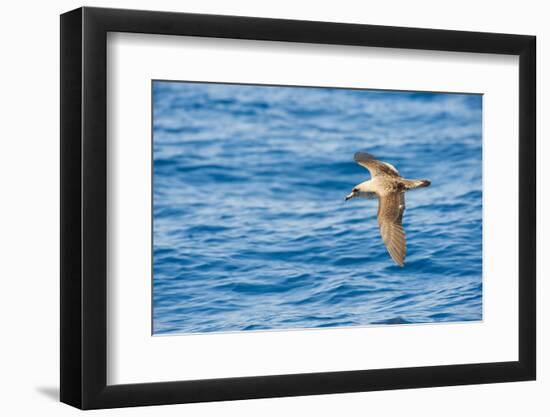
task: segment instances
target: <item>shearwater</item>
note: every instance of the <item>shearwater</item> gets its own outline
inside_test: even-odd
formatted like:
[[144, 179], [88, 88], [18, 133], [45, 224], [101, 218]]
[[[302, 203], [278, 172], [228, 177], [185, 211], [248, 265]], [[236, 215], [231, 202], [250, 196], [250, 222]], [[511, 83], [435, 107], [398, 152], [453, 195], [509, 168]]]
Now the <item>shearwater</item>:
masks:
[[381, 236], [391, 257], [399, 266], [403, 267], [406, 254], [406, 238], [402, 223], [403, 214], [405, 210], [405, 191], [429, 186], [431, 182], [425, 179], [419, 180], [411, 180], [401, 177], [397, 169], [389, 163], [377, 160], [370, 154], [358, 151], [354, 156], [355, 162], [369, 170], [372, 179], [363, 182], [355, 186], [350, 194], [345, 197], [345, 201], [358, 197], [372, 198], [377, 197], [379, 201], [377, 217]]

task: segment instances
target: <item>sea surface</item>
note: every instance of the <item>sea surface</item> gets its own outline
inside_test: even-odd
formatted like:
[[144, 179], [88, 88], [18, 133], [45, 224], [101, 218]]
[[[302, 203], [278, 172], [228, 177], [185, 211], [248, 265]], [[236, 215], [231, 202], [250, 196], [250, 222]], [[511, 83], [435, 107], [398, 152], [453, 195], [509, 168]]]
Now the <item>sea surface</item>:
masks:
[[[153, 334], [170, 334], [379, 325], [477, 321], [482, 319], [482, 95], [242, 85], [153, 81]], [[430, 187], [407, 192], [403, 224], [407, 235], [407, 257], [403, 268], [394, 264], [381, 239], [376, 218], [378, 201], [358, 198], [343, 202], [353, 186], [369, 178], [369, 172], [352, 161], [356, 151], [366, 151], [394, 165], [405, 178], [430, 179]]]

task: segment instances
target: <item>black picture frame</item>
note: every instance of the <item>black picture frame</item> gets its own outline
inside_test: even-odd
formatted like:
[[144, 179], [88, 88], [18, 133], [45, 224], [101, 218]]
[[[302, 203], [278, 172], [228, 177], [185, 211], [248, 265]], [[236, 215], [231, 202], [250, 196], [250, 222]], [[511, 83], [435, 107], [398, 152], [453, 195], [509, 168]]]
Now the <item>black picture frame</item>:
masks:
[[[536, 132], [536, 38], [532, 36], [273, 19], [84, 7], [61, 15], [61, 307], [61, 401], [82, 409], [89, 409], [290, 396], [532, 380], [536, 377]], [[108, 32], [122, 32], [362, 46], [517, 55], [519, 59], [519, 271], [519, 361], [437, 366], [264, 376], [117, 385], [107, 385], [107, 304], [106, 248], [107, 244], [107, 182], [106, 41]]]

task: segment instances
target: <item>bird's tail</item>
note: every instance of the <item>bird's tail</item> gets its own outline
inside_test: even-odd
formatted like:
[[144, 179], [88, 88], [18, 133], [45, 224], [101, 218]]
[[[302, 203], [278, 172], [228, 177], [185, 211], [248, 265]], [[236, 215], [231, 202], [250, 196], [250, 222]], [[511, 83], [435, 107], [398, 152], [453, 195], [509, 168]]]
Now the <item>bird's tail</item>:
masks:
[[404, 181], [406, 190], [407, 189], [413, 189], [427, 187], [432, 183], [428, 180], [423, 179], [421, 180], [406, 180]]

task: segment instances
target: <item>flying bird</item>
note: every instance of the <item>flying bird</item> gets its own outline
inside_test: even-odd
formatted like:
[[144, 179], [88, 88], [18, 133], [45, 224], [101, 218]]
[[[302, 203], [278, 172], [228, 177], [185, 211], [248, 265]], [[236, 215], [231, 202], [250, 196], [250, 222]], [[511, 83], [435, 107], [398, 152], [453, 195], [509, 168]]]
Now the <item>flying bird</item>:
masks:
[[432, 183], [428, 180], [411, 180], [401, 177], [397, 169], [389, 163], [377, 160], [372, 155], [362, 152], [357, 152], [354, 156], [354, 161], [370, 171], [371, 179], [363, 182], [355, 186], [350, 194], [345, 197], [345, 202], [355, 197], [378, 198], [379, 202], [377, 217], [381, 236], [391, 257], [399, 266], [403, 267], [406, 254], [406, 240], [402, 222], [403, 215], [405, 208], [405, 191], [412, 189], [427, 187]]

